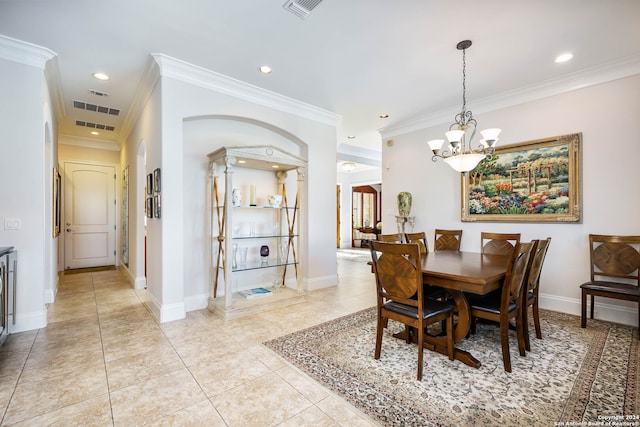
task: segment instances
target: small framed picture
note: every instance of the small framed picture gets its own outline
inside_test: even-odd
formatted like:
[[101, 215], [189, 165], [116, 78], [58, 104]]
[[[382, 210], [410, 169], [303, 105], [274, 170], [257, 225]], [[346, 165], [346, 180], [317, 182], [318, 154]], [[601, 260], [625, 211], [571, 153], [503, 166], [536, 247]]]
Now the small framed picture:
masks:
[[160, 168], [156, 168], [153, 172], [153, 189], [155, 193], [160, 193], [161, 191], [161, 173]]
[[146, 183], [146, 192], [149, 196], [150, 195], [153, 193], [153, 178], [152, 174], [148, 174], [147, 176]]
[[153, 199], [152, 197], [148, 197], [146, 200], [146, 214], [148, 218], [153, 218]]
[[153, 209], [155, 218], [161, 218], [161, 198], [160, 194], [156, 194], [154, 197]]

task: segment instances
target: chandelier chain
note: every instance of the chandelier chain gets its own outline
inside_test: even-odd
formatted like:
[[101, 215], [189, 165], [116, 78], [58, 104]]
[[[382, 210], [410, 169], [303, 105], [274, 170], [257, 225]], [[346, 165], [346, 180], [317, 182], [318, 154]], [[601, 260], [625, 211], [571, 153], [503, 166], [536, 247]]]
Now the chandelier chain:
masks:
[[463, 106], [462, 104], [463, 118], [466, 111], [466, 49], [463, 49], [463, 79], [462, 84], [463, 82]]

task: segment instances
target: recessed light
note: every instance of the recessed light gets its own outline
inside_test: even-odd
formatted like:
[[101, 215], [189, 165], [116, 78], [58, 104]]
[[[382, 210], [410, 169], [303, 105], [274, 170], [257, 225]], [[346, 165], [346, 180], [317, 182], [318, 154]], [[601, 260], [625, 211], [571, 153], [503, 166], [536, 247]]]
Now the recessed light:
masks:
[[357, 138], [353, 135], [350, 135], [346, 137], [349, 139], [353, 139]]
[[264, 74], [270, 74], [272, 71], [271, 67], [267, 66], [268, 65], [264, 65], [259, 67], [259, 71]]
[[569, 53], [565, 53], [560, 55], [555, 59], [555, 63], [561, 63], [566, 62], [572, 59], [573, 58], [573, 54]]
[[385, 119], [389, 117], [389, 115], [387, 114], [382, 114], [378, 116], [380, 117], [379, 118]]
[[276, 169], [279, 168], [279, 165], [272, 165], [272, 168]]
[[99, 135], [99, 132], [95, 131], [89, 132], [93, 135]]
[[104, 73], [98, 72], [92, 74], [93, 77], [99, 80], [101, 80], [105, 81], [110, 79], [110, 77]]
[[238, 160], [238, 163], [243, 164], [247, 163], [246, 162], [246, 160]]

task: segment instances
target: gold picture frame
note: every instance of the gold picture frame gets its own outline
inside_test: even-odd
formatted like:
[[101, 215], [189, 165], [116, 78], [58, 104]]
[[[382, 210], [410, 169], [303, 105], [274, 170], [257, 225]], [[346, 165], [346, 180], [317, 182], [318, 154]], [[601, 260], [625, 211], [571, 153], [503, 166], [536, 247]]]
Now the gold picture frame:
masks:
[[581, 133], [564, 135], [514, 144], [496, 148], [492, 158], [481, 161], [476, 168], [462, 176], [462, 222], [535, 222], [580, 223], [582, 219]]
[[53, 195], [52, 199], [53, 203], [53, 237], [55, 238], [59, 236], [61, 231], [61, 176], [59, 171], [57, 167], [53, 169]]

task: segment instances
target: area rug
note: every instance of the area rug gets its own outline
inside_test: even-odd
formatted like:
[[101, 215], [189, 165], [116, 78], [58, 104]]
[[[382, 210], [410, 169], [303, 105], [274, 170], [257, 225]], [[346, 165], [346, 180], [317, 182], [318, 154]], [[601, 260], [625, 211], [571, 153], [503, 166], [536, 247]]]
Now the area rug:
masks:
[[541, 310], [543, 340], [536, 339], [532, 326], [531, 351], [524, 357], [519, 356], [514, 330], [511, 334], [512, 373], [506, 373], [503, 368], [498, 327], [490, 324], [478, 324], [477, 333], [457, 344], [459, 348], [469, 351], [483, 363], [479, 369], [472, 368], [458, 361], [450, 361], [446, 356], [425, 350], [423, 380], [417, 381], [417, 347], [391, 336], [405, 327], [391, 320], [383, 338], [381, 358], [374, 360], [376, 315], [375, 307], [263, 343], [270, 349], [383, 425], [388, 426], [491, 426], [495, 425], [522, 426], [594, 425], [599, 421], [628, 419], [635, 421], [640, 412], [638, 393], [639, 370], [637, 329], [590, 319], [586, 329], [581, 329], [579, 317]]

